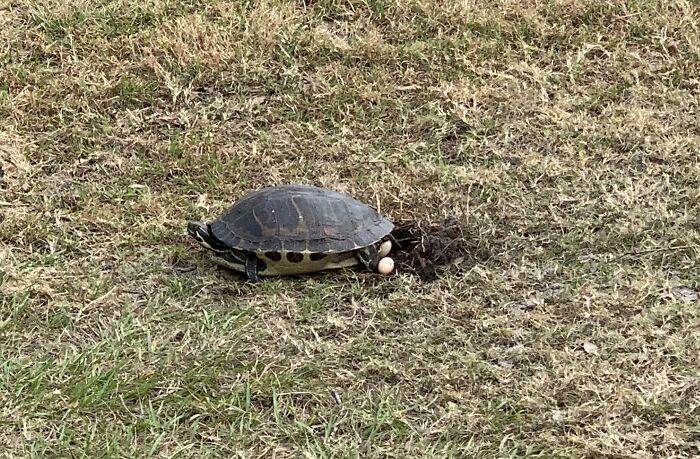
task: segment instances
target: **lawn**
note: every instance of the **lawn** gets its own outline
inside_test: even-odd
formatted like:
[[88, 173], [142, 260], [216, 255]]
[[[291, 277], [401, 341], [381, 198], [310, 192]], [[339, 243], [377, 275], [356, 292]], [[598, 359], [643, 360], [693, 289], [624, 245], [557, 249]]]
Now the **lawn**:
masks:
[[[0, 446], [7, 457], [526, 457], [690, 457], [700, 454], [700, 8], [694, 0], [234, 1], [147, 0], [1, 0], [0, 11]], [[352, 194], [398, 222], [415, 222], [448, 246], [450, 255], [437, 259], [437, 279], [422, 278], [404, 265], [387, 278], [353, 269], [295, 278], [271, 278], [254, 285], [216, 265], [185, 231], [186, 219], [213, 219], [244, 193], [262, 186], [291, 182], [319, 185]]]

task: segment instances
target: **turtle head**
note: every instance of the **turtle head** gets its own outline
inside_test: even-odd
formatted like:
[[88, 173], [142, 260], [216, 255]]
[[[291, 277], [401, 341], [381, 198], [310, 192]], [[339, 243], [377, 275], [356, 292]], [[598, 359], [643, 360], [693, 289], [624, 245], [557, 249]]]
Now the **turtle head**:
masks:
[[187, 224], [187, 228], [188, 234], [194, 238], [199, 244], [206, 248], [210, 250], [214, 250], [211, 243], [210, 244], [211, 238], [208, 229], [206, 225], [200, 222], [189, 221]]

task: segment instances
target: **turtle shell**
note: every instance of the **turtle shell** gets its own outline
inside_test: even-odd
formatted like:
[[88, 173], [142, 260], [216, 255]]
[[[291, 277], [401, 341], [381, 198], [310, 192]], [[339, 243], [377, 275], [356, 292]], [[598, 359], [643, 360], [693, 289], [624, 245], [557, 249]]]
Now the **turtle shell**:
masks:
[[378, 241], [391, 232], [395, 225], [372, 208], [350, 196], [327, 189], [303, 185], [285, 185], [264, 188], [249, 194], [238, 201], [226, 212], [210, 224], [210, 231], [214, 237], [231, 248], [248, 251], [308, 252], [317, 253], [333, 253], [344, 252], [368, 246]]

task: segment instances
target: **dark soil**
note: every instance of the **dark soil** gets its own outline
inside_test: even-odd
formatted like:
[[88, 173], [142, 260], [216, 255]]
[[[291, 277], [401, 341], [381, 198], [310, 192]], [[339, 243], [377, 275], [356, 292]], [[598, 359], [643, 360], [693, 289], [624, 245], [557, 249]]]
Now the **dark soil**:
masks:
[[435, 280], [451, 266], [461, 266], [463, 262], [473, 258], [470, 254], [476, 254], [475, 247], [470, 247], [467, 241], [471, 240], [468, 229], [460, 222], [454, 219], [448, 219], [436, 224], [425, 225], [418, 223], [399, 224], [392, 234], [399, 243], [401, 247], [395, 247], [392, 256], [395, 260], [398, 271], [408, 272], [418, 276], [422, 281], [431, 282]]

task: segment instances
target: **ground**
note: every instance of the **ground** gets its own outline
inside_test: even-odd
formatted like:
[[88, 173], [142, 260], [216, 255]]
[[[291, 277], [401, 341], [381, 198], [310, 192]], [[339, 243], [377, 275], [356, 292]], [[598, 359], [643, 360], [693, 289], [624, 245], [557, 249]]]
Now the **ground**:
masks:
[[[318, 457], [601, 457], [688, 457], [700, 454], [700, 268], [700, 9], [696, 1], [582, 0], [350, 1], [4, 0], [0, 2], [0, 438], [7, 456]], [[221, 269], [186, 235], [185, 220], [214, 218], [241, 195], [260, 186], [291, 182], [314, 184], [349, 192], [398, 222], [419, 223], [441, 247], [436, 276], [421, 276], [404, 264], [396, 275], [383, 277], [353, 270], [251, 284]]]

